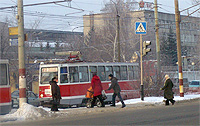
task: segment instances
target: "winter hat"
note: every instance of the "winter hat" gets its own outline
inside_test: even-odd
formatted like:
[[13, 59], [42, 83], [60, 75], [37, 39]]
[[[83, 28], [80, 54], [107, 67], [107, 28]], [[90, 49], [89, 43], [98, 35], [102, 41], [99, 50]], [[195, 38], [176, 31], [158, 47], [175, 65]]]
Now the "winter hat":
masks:
[[54, 78], [53, 76], [52, 81], [55, 81], [53, 80], [58, 78], [55, 77]]
[[112, 73], [111, 75], [110, 73], [109, 77], [113, 77]]

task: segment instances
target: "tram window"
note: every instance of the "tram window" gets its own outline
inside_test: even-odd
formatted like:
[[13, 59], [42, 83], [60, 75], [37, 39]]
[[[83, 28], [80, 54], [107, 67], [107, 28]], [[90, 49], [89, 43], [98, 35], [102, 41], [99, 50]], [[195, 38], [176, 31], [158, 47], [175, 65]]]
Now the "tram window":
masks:
[[61, 68], [60, 72], [61, 74], [64, 73], [68, 73], [67, 68], [68, 67], [61, 67], [60, 70]]
[[0, 80], [0, 85], [7, 85], [7, 65], [5, 64], [0, 64], [0, 78], [1, 82]]
[[64, 74], [60, 75], [60, 82], [63, 83], [68, 83], [68, 74]]
[[68, 83], [68, 72], [67, 67], [61, 67], [60, 70], [60, 83]]
[[106, 76], [106, 80], [109, 81], [108, 75], [109, 76], [111, 73], [112, 75], [112, 66], [106, 66], [105, 68]]
[[69, 71], [70, 81], [72, 83], [79, 82], [78, 71], [78, 67], [77, 66], [75, 67], [69, 67]]
[[79, 69], [79, 76], [80, 82], [88, 82], [89, 80], [88, 67], [86, 66], [80, 66]]
[[133, 66], [134, 74], [134, 79], [138, 79], [139, 77], [139, 70], [137, 66]]
[[134, 80], [134, 75], [133, 66], [129, 66], [128, 68], [129, 80]]
[[119, 80], [120, 80], [120, 67], [118, 66], [113, 66], [113, 70], [114, 76], [115, 77]]
[[93, 73], [97, 73], [97, 67], [95, 66], [91, 66], [89, 67], [90, 73], [90, 80], [92, 80], [93, 74]]
[[98, 66], [98, 71], [97, 75], [99, 76], [101, 81], [105, 81], [106, 80], [105, 71], [105, 67], [103, 66]]
[[127, 72], [127, 66], [121, 66], [120, 68], [121, 80], [127, 80], [128, 79]]

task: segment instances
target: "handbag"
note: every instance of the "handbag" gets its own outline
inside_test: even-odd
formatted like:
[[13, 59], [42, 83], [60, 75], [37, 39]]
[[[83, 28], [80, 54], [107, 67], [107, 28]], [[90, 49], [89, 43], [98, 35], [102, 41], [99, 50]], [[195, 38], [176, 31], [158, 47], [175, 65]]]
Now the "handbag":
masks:
[[102, 90], [102, 98], [103, 100], [107, 99], [107, 97], [105, 91], [106, 90]]

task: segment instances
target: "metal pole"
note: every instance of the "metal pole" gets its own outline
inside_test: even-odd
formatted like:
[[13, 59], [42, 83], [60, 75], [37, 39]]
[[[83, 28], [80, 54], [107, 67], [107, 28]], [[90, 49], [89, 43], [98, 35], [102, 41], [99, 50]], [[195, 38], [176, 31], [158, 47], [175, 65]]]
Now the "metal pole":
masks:
[[180, 33], [180, 13], [178, 5], [178, 0], [174, 0], [175, 6], [175, 13], [176, 29], [177, 45], [178, 62], [179, 70], [179, 83], [180, 97], [184, 97], [183, 84], [183, 80], [182, 65], [181, 52], [181, 48]]
[[155, 17], [155, 28], [156, 32], [155, 30], [156, 34], [156, 45], [157, 59], [157, 81], [160, 77], [161, 70], [160, 57], [160, 48], [159, 35], [159, 31], [158, 16], [158, 11], [157, 0], [154, 0], [154, 5], [155, 9], [154, 13]]
[[117, 14], [117, 33], [118, 47], [118, 62], [122, 61], [120, 59], [120, 35], [119, 37], [120, 33], [119, 35], [120, 30], [120, 26], [119, 21], [120, 16], [118, 15], [118, 11]]
[[23, 9], [23, 0], [18, 0], [18, 13], [17, 17], [18, 23], [18, 52], [19, 68], [19, 107], [21, 107], [23, 103], [26, 103], [27, 102], [26, 95], [26, 78], [25, 71], [26, 73], [25, 66], [24, 49], [24, 26]]
[[143, 68], [142, 57], [143, 57], [142, 54], [143, 56], [142, 49], [142, 34], [140, 34], [140, 60], [141, 74], [141, 100], [144, 101], [144, 93], [143, 80]]

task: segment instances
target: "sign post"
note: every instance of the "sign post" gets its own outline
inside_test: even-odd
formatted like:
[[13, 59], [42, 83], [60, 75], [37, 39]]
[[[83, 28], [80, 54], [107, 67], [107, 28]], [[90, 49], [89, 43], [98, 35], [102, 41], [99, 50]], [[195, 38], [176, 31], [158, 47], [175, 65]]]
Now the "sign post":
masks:
[[147, 28], [147, 23], [145, 22], [136, 22], [135, 25], [135, 33], [140, 35], [140, 61], [141, 75], [141, 100], [144, 101], [144, 94], [143, 79], [143, 66], [142, 59], [143, 55], [142, 51], [143, 51], [142, 47], [143, 47], [142, 39], [142, 35], [145, 34], [146, 34]]

